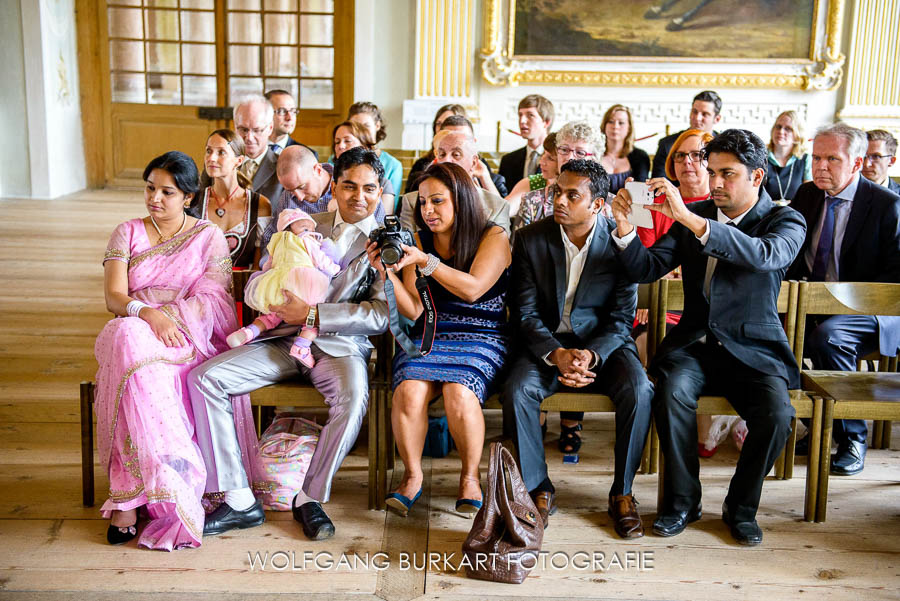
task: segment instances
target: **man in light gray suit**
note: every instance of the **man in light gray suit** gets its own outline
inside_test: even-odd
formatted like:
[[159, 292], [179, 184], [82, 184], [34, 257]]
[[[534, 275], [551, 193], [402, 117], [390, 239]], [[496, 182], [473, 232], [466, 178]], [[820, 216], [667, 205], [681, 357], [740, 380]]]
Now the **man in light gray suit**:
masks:
[[281, 195], [282, 187], [276, 175], [278, 155], [269, 148], [269, 137], [273, 130], [274, 109], [271, 103], [262, 95], [253, 95], [243, 99], [234, 109], [234, 119], [235, 131], [244, 140], [246, 160], [241, 166], [241, 172], [252, 181], [252, 189], [272, 202], [276, 202]]
[[[433, 146], [437, 163], [451, 162], [463, 167], [472, 178], [481, 168], [482, 164], [478, 155], [474, 139], [466, 133], [442, 130], [434, 136]], [[510, 226], [509, 203], [497, 194], [476, 185], [480, 197], [484, 206], [488, 220], [503, 228], [510, 236]], [[418, 191], [414, 190], [401, 197], [400, 206], [400, 222], [405, 228], [415, 231], [414, 214], [418, 204]]]
[[[365, 250], [369, 233], [379, 226], [373, 216], [380, 199], [383, 168], [376, 154], [360, 147], [347, 151], [336, 161], [332, 193], [337, 203], [337, 211], [316, 214], [317, 232], [335, 242], [341, 270], [332, 281], [325, 302], [312, 307], [286, 290], [286, 304], [270, 307], [285, 323], [252, 342], [225, 352], [195, 368], [188, 377], [198, 442], [207, 467], [207, 491], [225, 491], [225, 503], [207, 517], [203, 534], [218, 534], [234, 528], [246, 528], [262, 524], [266, 520], [260, 502], [253, 497], [242, 465], [230, 398], [299, 375], [311, 382], [329, 404], [329, 417], [322, 430], [303, 485], [293, 502], [293, 514], [307, 537], [316, 541], [333, 536], [335, 527], [320, 505], [329, 500], [332, 478], [356, 440], [368, 403], [368, 362], [372, 347], [367, 337], [385, 332], [388, 326], [388, 311], [382, 281], [369, 264]], [[318, 328], [319, 334], [311, 346], [316, 365], [310, 369], [289, 355], [293, 337], [303, 323]]]

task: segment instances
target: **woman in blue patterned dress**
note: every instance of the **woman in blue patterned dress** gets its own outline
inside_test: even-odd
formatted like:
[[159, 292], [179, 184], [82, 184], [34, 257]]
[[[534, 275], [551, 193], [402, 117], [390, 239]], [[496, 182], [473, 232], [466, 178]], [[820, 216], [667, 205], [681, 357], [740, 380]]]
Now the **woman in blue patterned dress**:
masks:
[[512, 261], [508, 239], [503, 229], [487, 221], [477, 190], [465, 170], [452, 163], [431, 165], [421, 177], [416, 222], [420, 228], [416, 247], [403, 246], [404, 256], [396, 266], [386, 271], [381, 262], [378, 248], [372, 243], [368, 249], [370, 260], [379, 272], [393, 283], [399, 312], [415, 322], [410, 338], [417, 344], [421, 341], [423, 326], [423, 308], [415, 288], [416, 268], [427, 278], [437, 312], [436, 333], [431, 353], [415, 360], [400, 349], [395, 357], [393, 371], [392, 428], [406, 470], [400, 486], [386, 498], [388, 506], [405, 516], [421, 491], [423, 478], [421, 458], [428, 426], [427, 411], [429, 402], [442, 394], [450, 431], [461, 457], [462, 465], [456, 507], [458, 512], [471, 516], [482, 506], [479, 471], [485, 428], [481, 405], [494, 389], [508, 353], [504, 300], [507, 288], [507, 269]]

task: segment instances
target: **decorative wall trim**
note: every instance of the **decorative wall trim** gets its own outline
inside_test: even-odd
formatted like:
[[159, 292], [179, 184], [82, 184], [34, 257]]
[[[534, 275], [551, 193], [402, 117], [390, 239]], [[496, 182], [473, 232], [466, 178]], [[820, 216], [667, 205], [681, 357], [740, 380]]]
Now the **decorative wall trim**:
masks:
[[894, 127], [900, 125], [896, 123], [900, 117], [900, 48], [897, 32], [900, 27], [900, 0], [857, 0], [854, 6], [849, 54], [847, 83], [844, 95], [844, 107], [839, 112], [840, 119], [861, 120], [873, 120], [894, 121]]
[[[569, 69], [544, 69], [540, 61], [511, 59], [509, 49], [511, 25], [505, 28], [500, 23], [509, 22], [515, 7], [515, 0], [484, 0], [483, 16], [482, 73], [485, 80], [494, 85], [542, 84], [567, 85], [664, 87], [745, 87], [810, 90], [835, 90], [841, 83], [845, 58], [841, 51], [843, 13], [846, 0], [817, 0], [814, 12], [816, 26], [811, 47], [812, 64], [792, 64], [772, 63], [784, 73], [736, 72], [740, 69], [759, 67], [759, 63], [747, 65], [730, 61], [715, 63], [720, 69], [715, 73], [669, 71], [657, 72], [604, 71], [604, 64], [617, 64], [622, 61], [595, 60], [596, 69], [578, 71], [577, 66], [583, 66], [584, 62], [554, 60], [555, 64], [573, 67]], [[818, 22], [823, 3], [828, 5], [824, 25]], [[690, 63], [705, 62], [695, 60], [678, 64], [687, 70], [697, 70]]]
[[444, 97], [471, 97], [472, 75], [472, 65], [474, 61], [474, 24], [476, 16], [475, 0], [417, 0], [415, 98]]

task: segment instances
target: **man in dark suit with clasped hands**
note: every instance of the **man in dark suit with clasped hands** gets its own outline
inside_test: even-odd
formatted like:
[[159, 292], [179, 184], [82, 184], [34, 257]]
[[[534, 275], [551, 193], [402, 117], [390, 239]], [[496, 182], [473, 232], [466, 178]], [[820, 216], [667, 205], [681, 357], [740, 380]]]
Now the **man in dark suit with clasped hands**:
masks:
[[[812, 281], [900, 282], [900, 198], [888, 189], [860, 176], [868, 143], [866, 133], [841, 122], [818, 129], [814, 138], [812, 154], [813, 181], [802, 185], [790, 205], [804, 216], [808, 224], [807, 236], [799, 254], [787, 275], [789, 279], [808, 279]], [[808, 323], [804, 349], [816, 369], [855, 371], [857, 359], [877, 350], [883, 355], [896, 356], [900, 342], [900, 317], [885, 316], [846, 315], [812, 320]], [[834, 420], [833, 436], [838, 448], [831, 462], [830, 473], [846, 477], [863, 471], [866, 452], [867, 427], [864, 420]]]
[[776, 206], [761, 186], [765, 174], [766, 148], [761, 139], [749, 131], [732, 129], [721, 133], [706, 146], [712, 199], [685, 205], [673, 184], [660, 177], [649, 182], [656, 194], [665, 192], [665, 203], [648, 206], [676, 220], [669, 232], [648, 249], [636, 238], [635, 228], [628, 220], [632, 200], [623, 188], [612, 203], [617, 227], [615, 239], [623, 266], [633, 281], [652, 282], [682, 265], [685, 305], [681, 320], [662, 341], [649, 371], [657, 378], [653, 408], [665, 461], [664, 497], [652, 530], [659, 536], [674, 536], [702, 515], [696, 423], [697, 398], [702, 394], [724, 395], [747, 423], [749, 431], [725, 500], [722, 516], [738, 543], [755, 546], [763, 540], [756, 518], [763, 481], [787, 440], [794, 411], [787, 390], [799, 387], [799, 371], [777, 313], [777, 299], [783, 276], [802, 245], [806, 229], [802, 216], [790, 208]]
[[612, 222], [599, 214], [609, 189], [609, 177], [597, 161], [578, 159], [563, 164], [554, 196], [554, 215], [521, 229], [516, 235], [509, 298], [512, 324], [520, 335], [522, 354], [514, 361], [506, 384], [503, 403], [505, 431], [514, 433], [522, 474], [545, 525], [556, 508], [555, 490], [547, 474], [539, 415], [541, 402], [556, 391], [578, 389], [608, 394], [616, 405], [615, 475], [609, 494], [609, 511], [615, 531], [621, 538], [638, 538], [644, 533], [632, 492], [632, 485], [649, 427], [652, 386], [645, 373], [630, 335], [637, 303], [637, 286], [626, 279], [611, 242]]

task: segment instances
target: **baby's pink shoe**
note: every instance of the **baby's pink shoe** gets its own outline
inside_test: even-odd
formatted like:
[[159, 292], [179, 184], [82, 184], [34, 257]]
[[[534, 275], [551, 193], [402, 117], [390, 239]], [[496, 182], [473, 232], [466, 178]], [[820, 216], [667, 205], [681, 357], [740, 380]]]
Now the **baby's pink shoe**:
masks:
[[309, 347], [294, 344], [290, 351], [290, 355], [308, 367], [313, 368], [315, 364], [315, 360]]

